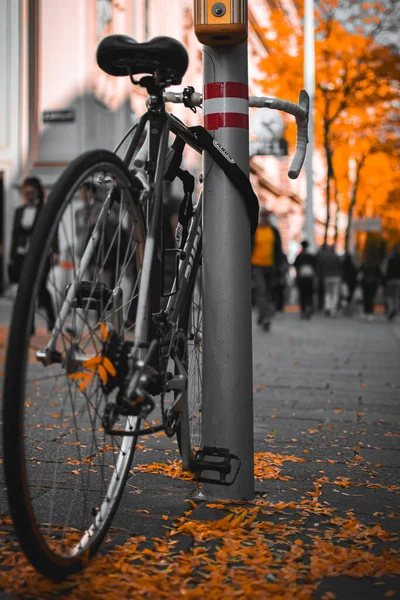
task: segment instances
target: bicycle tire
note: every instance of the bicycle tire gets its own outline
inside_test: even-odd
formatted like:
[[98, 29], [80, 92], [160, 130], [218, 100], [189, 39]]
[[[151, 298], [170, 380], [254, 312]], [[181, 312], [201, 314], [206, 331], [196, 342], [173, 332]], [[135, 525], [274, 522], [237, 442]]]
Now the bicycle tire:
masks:
[[189, 281], [188, 290], [182, 309], [178, 324], [180, 329], [186, 334], [186, 351], [185, 364], [187, 371], [188, 384], [187, 389], [187, 402], [183, 404], [180, 416], [177, 420], [177, 427], [176, 431], [178, 446], [181, 456], [183, 470], [191, 470], [191, 461], [197, 451], [202, 445], [202, 356], [203, 334], [202, 269], [202, 251], [200, 242], [194, 261]]
[[[126, 327], [125, 318], [132, 307], [140, 284], [140, 269], [145, 243], [145, 225], [139, 203], [140, 191], [131, 173], [116, 155], [103, 150], [86, 152], [71, 163], [55, 185], [41, 213], [22, 272], [9, 335], [4, 390], [4, 465], [10, 511], [22, 549], [37, 570], [51, 579], [62, 579], [82, 569], [98, 548], [107, 532], [119, 503], [128, 476], [136, 445], [136, 438], [107, 435], [103, 427], [103, 408], [110, 397], [118, 393], [117, 381], [108, 370], [106, 383], [100, 376], [100, 368], [84, 380], [85, 368], [76, 366], [79, 355], [104, 357], [111, 347], [120, 351], [133, 343], [135, 324]], [[46, 275], [58, 316], [67, 293], [59, 268], [48, 263], [53, 251], [70, 248], [72, 284], [76, 285], [76, 296], [67, 304], [68, 314], [57, 340], [62, 362], [44, 366], [36, 360], [35, 350], [45, 344], [50, 335], [44, 330], [44, 316], [37, 304], [40, 287]], [[85, 245], [76, 238], [77, 193], [86, 182], [96, 184], [102, 204], [109, 202], [109, 210], [97, 213], [99, 235], [88, 270], [91, 276], [89, 297], [81, 298], [85, 288], [78, 280], [80, 261], [84, 261], [81, 251]], [[140, 429], [140, 418], [133, 416], [118, 417], [126, 429]], [[83, 239], [95, 239], [89, 216]], [[106, 247], [106, 233], [112, 221], [115, 235]], [[122, 302], [107, 298], [111, 289], [119, 294], [122, 288]], [[33, 321], [38, 329], [30, 339]], [[128, 290], [125, 303], [123, 286]], [[116, 263], [110, 264], [110, 255]], [[106, 294], [102, 285], [108, 285]]]

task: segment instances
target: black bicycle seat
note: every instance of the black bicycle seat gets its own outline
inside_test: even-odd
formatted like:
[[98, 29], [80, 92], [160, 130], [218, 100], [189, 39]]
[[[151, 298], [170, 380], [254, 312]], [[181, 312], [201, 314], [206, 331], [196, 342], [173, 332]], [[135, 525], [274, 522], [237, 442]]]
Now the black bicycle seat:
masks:
[[102, 70], [113, 76], [127, 76], [129, 72], [133, 75], [138, 74], [152, 74], [157, 71], [175, 84], [180, 84], [188, 66], [188, 55], [184, 46], [176, 39], [164, 36], [156, 37], [146, 42], [140, 43], [127, 35], [110, 35], [102, 39], [97, 49], [97, 63]]

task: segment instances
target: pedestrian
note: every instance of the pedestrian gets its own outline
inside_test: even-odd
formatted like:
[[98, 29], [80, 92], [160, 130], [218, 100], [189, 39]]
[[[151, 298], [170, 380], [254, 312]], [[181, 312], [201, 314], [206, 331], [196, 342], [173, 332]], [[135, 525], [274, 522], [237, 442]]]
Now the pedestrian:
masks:
[[[43, 207], [45, 195], [43, 186], [40, 180], [36, 177], [28, 177], [23, 181], [21, 190], [22, 198], [22, 205], [15, 209], [10, 254], [8, 269], [9, 278], [11, 283], [19, 283], [24, 262], [27, 255], [32, 234], [38, 221], [40, 213]], [[47, 327], [50, 332], [54, 328], [55, 316], [53, 304], [50, 292], [47, 288], [47, 280], [51, 265], [57, 263], [58, 247], [56, 239], [54, 245], [46, 263], [45, 270], [39, 285], [38, 304], [45, 309], [47, 316]], [[31, 333], [34, 334], [34, 322]]]
[[380, 260], [378, 255], [374, 248], [372, 246], [367, 247], [363, 261], [358, 271], [357, 280], [361, 285], [363, 292], [363, 300], [364, 314], [369, 322], [374, 320], [374, 311], [375, 297], [379, 286], [382, 282], [382, 274], [380, 268]]
[[252, 241], [252, 253], [251, 258], [252, 272], [255, 288], [255, 300], [258, 313], [258, 323], [265, 331], [269, 330], [271, 321], [275, 311], [275, 305], [273, 291], [276, 284], [277, 274], [277, 267], [280, 263], [282, 254], [282, 247], [281, 238], [278, 229], [271, 224], [271, 212], [264, 207], [260, 207], [259, 218], [259, 223], [256, 232]]
[[294, 265], [296, 272], [296, 283], [298, 287], [301, 311], [300, 316], [307, 319], [311, 318], [313, 310], [314, 283], [316, 272], [316, 257], [309, 252], [309, 242], [305, 240], [301, 242], [301, 250], [295, 260]]
[[399, 247], [395, 245], [384, 264], [383, 271], [384, 269], [384, 279], [386, 295], [386, 315], [389, 321], [393, 320], [396, 315], [400, 310], [400, 252]]
[[324, 291], [324, 311], [326, 316], [336, 316], [338, 311], [340, 295], [340, 288], [342, 277], [342, 265], [339, 256], [335, 253], [334, 246], [327, 246], [320, 254], [317, 261], [319, 278], [322, 279], [322, 283]]
[[347, 251], [342, 258], [342, 288], [341, 303], [343, 307], [347, 309], [351, 315], [351, 309], [353, 297], [355, 290], [357, 286], [357, 267], [354, 262], [352, 255]]
[[277, 267], [277, 272], [276, 283], [275, 287], [273, 291], [273, 295], [275, 300], [275, 307], [278, 312], [284, 312], [286, 291], [289, 273], [289, 263], [286, 254], [282, 252], [280, 261]]
[[97, 220], [103, 204], [101, 200], [98, 198], [95, 184], [90, 181], [85, 181], [79, 189], [82, 206], [76, 210], [74, 218], [75, 222], [75, 228], [76, 242], [75, 246], [77, 250], [78, 257], [81, 258], [87, 242]]
[[320, 247], [317, 252], [316, 256], [317, 294], [317, 303], [318, 311], [323, 313], [324, 307], [324, 286], [323, 277], [321, 269], [321, 265], [323, 261], [323, 258], [327, 251], [327, 244], [323, 243]]

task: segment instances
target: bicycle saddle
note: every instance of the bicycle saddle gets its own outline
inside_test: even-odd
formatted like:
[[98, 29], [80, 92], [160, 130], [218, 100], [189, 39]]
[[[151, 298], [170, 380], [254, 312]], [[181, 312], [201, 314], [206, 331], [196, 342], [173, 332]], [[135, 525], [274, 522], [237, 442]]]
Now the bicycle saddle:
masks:
[[131, 75], [146, 73], [152, 74], [157, 70], [173, 82], [171, 84], [179, 84], [188, 67], [188, 55], [184, 46], [176, 39], [164, 36], [156, 37], [146, 42], [140, 43], [127, 35], [110, 35], [102, 39], [97, 49], [97, 63], [102, 70], [113, 76], [127, 76], [130, 70]]

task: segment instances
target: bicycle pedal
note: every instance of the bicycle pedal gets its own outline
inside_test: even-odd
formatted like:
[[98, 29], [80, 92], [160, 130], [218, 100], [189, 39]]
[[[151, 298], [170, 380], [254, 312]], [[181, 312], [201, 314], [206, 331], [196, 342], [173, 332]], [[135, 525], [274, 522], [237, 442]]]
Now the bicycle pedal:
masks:
[[[72, 302], [72, 307], [75, 308], [98, 309], [104, 307], [109, 303], [112, 296], [112, 291], [108, 289], [104, 283], [98, 282], [94, 284], [90, 281], [81, 281], [77, 287], [75, 299]], [[71, 284], [66, 289], [66, 295], [68, 291]]]
[[[190, 468], [195, 474], [195, 480], [204, 483], [209, 483], [228, 486], [233, 484], [236, 479], [240, 469], [241, 463], [239, 457], [229, 452], [229, 449], [209, 446], [204, 446], [203, 448], [196, 451], [195, 457], [191, 462]], [[226, 477], [232, 473], [232, 460], [236, 463], [236, 469], [229, 481]], [[212, 477], [203, 475], [204, 472], [211, 472], [217, 474], [219, 478]]]

